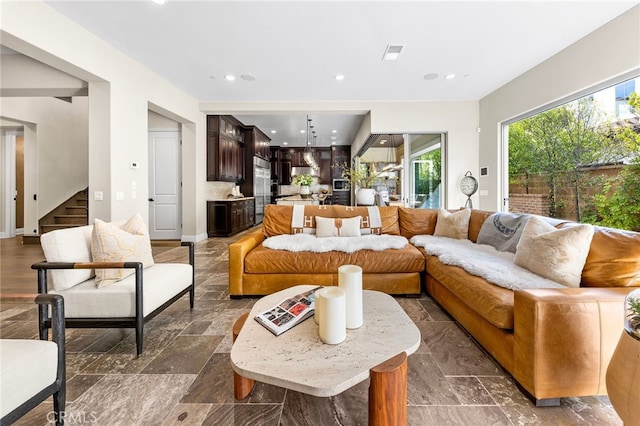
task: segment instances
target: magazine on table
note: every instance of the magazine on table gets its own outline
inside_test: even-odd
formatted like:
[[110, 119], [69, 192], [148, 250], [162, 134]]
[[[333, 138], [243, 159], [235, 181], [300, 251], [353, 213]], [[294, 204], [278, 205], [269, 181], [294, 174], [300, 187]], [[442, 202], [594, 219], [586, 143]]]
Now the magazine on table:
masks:
[[268, 310], [260, 313], [253, 318], [275, 335], [278, 336], [313, 315], [315, 311], [315, 296], [314, 292], [323, 287], [319, 286], [310, 290], [282, 300], [279, 304]]

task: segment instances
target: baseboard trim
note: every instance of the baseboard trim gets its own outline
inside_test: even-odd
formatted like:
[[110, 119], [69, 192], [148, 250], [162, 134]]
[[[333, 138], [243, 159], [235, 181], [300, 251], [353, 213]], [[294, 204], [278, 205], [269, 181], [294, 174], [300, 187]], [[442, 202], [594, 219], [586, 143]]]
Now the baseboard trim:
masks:
[[194, 243], [205, 240], [209, 237], [207, 233], [200, 233], [202, 234], [194, 235], [183, 235], [181, 240], [185, 242], [194, 242]]
[[180, 240], [151, 240], [151, 246], [154, 247], [176, 247], [180, 246], [181, 242]]
[[23, 234], [22, 239], [23, 244], [40, 244], [40, 236], [36, 235], [30, 235], [32, 236], [24, 235]]

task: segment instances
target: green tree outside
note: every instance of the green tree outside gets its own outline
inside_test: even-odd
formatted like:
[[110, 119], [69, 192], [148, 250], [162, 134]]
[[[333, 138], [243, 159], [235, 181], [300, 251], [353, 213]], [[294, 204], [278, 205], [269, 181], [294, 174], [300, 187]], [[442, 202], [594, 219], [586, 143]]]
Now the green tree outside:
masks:
[[[586, 97], [509, 125], [509, 180], [511, 184], [522, 183], [528, 193], [532, 177], [543, 176], [546, 182], [550, 204], [549, 217], [558, 217], [564, 206], [558, 195], [560, 188], [571, 188], [571, 197], [577, 220], [629, 229], [637, 228], [635, 220], [640, 221], [638, 214], [640, 203], [640, 135], [635, 130], [623, 125], [602, 125], [609, 122], [596, 102]], [[625, 167], [617, 177], [604, 184], [603, 192], [595, 196], [587, 194], [590, 188], [603, 185], [599, 180], [586, 171], [619, 161], [623, 157], [633, 158], [638, 167]], [[640, 110], [640, 97], [633, 93], [629, 102], [636, 112]]]

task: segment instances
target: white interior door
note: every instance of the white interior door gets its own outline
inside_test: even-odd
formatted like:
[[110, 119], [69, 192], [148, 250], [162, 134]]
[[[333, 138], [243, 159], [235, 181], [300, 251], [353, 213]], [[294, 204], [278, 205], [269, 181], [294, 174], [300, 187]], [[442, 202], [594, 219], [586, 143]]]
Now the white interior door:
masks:
[[0, 156], [2, 163], [2, 174], [0, 177], [1, 191], [3, 199], [1, 204], [4, 211], [0, 215], [3, 219], [0, 225], [0, 238], [10, 238], [15, 237], [16, 233], [15, 219], [16, 209], [16, 193], [15, 170], [15, 145], [16, 135], [12, 132], [3, 132], [0, 147], [1, 151]]
[[174, 240], [182, 237], [181, 215], [181, 155], [180, 132], [149, 132], [149, 232], [151, 239]]

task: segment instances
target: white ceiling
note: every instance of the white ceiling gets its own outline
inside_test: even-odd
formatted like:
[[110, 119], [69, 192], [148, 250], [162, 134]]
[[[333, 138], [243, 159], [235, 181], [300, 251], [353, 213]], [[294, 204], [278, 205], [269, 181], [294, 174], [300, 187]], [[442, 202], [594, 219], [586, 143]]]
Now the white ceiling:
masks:
[[[48, 4], [195, 97], [203, 101], [376, 101], [478, 100], [543, 61], [637, 4], [638, 0], [532, 1], [267, 1], [190, 1], [168, 0], [166, 5], [158, 5], [149, 0], [121, 1], [63, 1], [45, 0]], [[381, 61], [387, 44], [404, 44], [405, 48], [396, 62]], [[287, 122], [285, 115], [279, 117], [277, 141], [297, 136], [284, 128], [297, 126]], [[276, 126], [254, 119], [254, 123], [267, 133]], [[237, 76], [234, 82], [224, 80], [227, 73]], [[255, 81], [245, 81], [240, 75], [254, 76]], [[438, 74], [436, 79], [427, 80], [424, 75]], [[343, 81], [335, 80], [337, 73], [346, 76]], [[456, 74], [455, 79], [444, 79], [446, 74]], [[350, 116], [359, 122], [361, 116]]]

